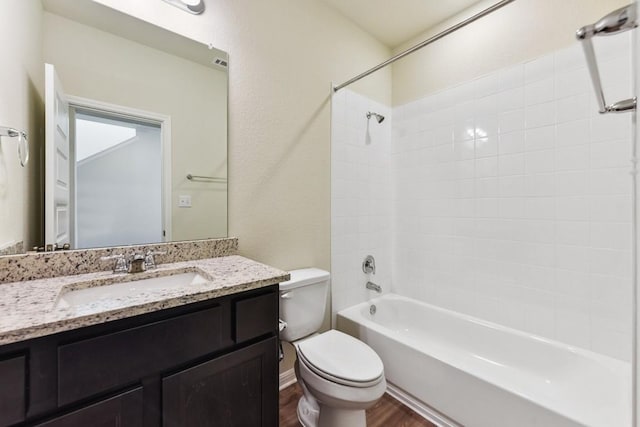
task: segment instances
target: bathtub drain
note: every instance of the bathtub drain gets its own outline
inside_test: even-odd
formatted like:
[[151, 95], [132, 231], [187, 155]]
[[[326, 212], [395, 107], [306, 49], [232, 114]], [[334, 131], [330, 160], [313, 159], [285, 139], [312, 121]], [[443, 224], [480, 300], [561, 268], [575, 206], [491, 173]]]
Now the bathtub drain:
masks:
[[377, 310], [376, 306], [372, 304], [370, 307], [369, 311], [371, 315], [375, 315], [375, 314]]

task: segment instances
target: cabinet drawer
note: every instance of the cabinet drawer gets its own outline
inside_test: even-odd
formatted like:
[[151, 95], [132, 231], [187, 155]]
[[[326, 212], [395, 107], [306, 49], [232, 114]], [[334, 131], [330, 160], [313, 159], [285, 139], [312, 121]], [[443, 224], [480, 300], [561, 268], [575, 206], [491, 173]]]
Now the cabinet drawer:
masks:
[[26, 393], [25, 384], [26, 359], [23, 355], [5, 360], [0, 360], [0, 425], [8, 425], [19, 422], [24, 420], [25, 414]]
[[221, 306], [216, 306], [207, 309], [138, 327], [64, 345], [58, 347], [58, 404], [61, 406], [98, 393], [114, 389], [137, 382], [142, 378], [176, 366], [220, 349], [232, 344], [229, 334], [230, 327], [228, 311]]
[[265, 294], [244, 299], [234, 301], [235, 337], [236, 342], [240, 343], [259, 336], [277, 331], [279, 310], [278, 303], [278, 296], [277, 292], [270, 292]]
[[143, 421], [143, 395], [142, 388], [138, 388], [99, 402], [46, 422], [36, 425], [39, 427], [66, 427], [89, 426], [112, 427], [142, 427]]

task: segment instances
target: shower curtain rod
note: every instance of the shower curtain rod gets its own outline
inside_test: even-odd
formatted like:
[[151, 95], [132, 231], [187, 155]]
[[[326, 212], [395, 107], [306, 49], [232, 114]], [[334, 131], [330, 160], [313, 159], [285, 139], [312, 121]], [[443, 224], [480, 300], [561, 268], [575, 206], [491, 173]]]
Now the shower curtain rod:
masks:
[[335, 92], [377, 71], [414, 52], [450, 34], [483, 17], [516, 0], [502, 0], [472, 16], [413, 46], [370, 69], [333, 88], [334, 92]]

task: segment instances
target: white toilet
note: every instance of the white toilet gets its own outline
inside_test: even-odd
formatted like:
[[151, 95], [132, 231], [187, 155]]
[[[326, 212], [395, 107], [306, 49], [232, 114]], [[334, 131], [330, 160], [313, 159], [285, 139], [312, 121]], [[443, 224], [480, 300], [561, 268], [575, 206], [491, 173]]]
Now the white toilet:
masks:
[[306, 427], [366, 427], [365, 410], [377, 402], [387, 389], [381, 358], [368, 345], [342, 332], [332, 330], [319, 334], [317, 332], [323, 322], [330, 274], [325, 271], [313, 268], [290, 271], [291, 279], [280, 284], [280, 318], [288, 325], [280, 333], [280, 339], [292, 343], [296, 349], [297, 359], [295, 363], [295, 372], [304, 394], [299, 402], [297, 411], [300, 422]]

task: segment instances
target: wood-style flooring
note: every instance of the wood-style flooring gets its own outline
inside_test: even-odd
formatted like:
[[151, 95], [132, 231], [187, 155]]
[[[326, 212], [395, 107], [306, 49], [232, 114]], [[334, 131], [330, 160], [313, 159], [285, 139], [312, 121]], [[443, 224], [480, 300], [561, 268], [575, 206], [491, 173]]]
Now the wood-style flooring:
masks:
[[[386, 393], [374, 406], [366, 411], [367, 423], [367, 427], [437, 427], [418, 415], [413, 411], [388, 395]], [[281, 391], [279, 397], [279, 427], [300, 427], [296, 413], [297, 404], [302, 392], [297, 382]]]

